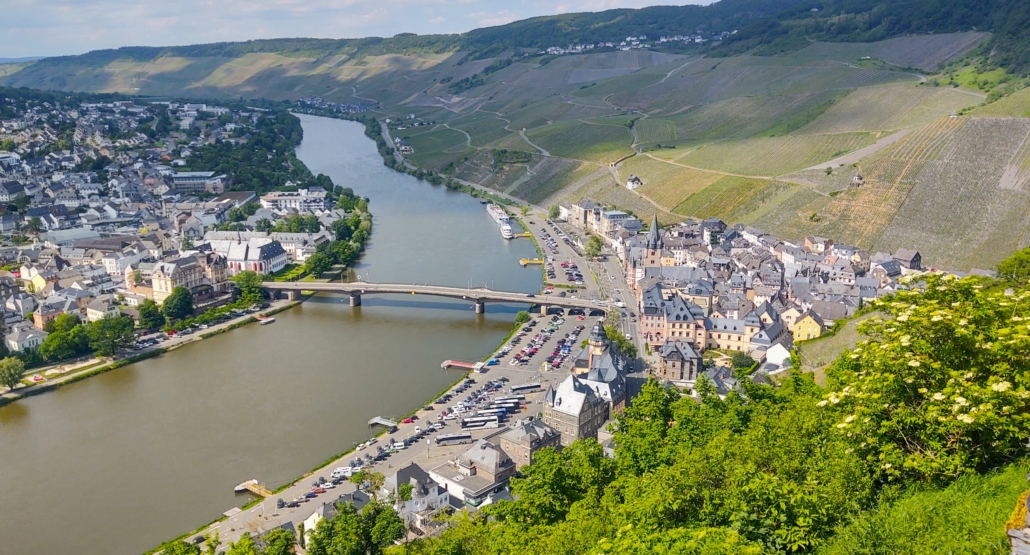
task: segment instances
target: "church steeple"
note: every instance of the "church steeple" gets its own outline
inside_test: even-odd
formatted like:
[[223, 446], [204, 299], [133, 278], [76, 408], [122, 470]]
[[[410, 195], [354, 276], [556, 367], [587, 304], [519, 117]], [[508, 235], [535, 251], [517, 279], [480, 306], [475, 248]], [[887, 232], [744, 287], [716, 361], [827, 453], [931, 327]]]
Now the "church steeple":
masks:
[[646, 248], [650, 250], [655, 250], [660, 251], [663, 247], [662, 239], [657, 217], [657, 213], [655, 211], [652, 222], [646, 237]]

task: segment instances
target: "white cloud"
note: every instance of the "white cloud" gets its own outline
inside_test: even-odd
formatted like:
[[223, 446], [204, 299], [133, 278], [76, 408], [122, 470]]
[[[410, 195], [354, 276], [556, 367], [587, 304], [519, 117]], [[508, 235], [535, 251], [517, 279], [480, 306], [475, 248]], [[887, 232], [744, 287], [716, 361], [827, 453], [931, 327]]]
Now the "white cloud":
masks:
[[429, 23], [436, 24], [443, 23], [447, 21], [447, 19], [442, 16], [438, 16], [440, 17], [436, 17], [429, 20]]

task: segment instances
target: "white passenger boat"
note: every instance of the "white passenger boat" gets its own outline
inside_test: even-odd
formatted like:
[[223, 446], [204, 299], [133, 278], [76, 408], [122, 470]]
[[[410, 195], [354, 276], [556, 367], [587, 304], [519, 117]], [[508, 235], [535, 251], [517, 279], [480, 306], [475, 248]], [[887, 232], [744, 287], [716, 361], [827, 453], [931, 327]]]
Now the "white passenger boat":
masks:
[[509, 224], [500, 224], [500, 230], [501, 234], [504, 239], [511, 239], [515, 236]]
[[487, 207], [487, 211], [490, 216], [499, 224], [506, 224], [509, 220], [508, 214], [506, 212], [502, 207], [496, 204], [488, 204]]

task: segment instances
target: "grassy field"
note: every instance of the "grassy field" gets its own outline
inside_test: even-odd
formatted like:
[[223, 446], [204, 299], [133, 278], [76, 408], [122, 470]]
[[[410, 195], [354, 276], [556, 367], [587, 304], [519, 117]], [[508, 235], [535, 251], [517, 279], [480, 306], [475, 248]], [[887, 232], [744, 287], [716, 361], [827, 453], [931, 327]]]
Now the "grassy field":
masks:
[[645, 155], [637, 155], [623, 162], [619, 168], [620, 177], [625, 181], [632, 175], [639, 177], [644, 183], [637, 191], [665, 209], [671, 211], [691, 195], [722, 178], [722, 174], [687, 168], [653, 159]]
[[466, 136], [462, 133], [453, 129], [439, 128], [435, 129], [425, 128], [400, 131], [398, 136], [406, 138], [415, 150], [414, 154], [407, 156], [415, 163], [431, 169], [439, 169], [451, 162], [461, 159], [474, 153], [473, 149], [466, 147]]
[[635, 127], [639, 143], [643, 144], [648, 143], [673, 142], [677, 139], [675, 122], [662, 119], [649, 118], [639, 120], [635, 123]]
[[798, 345], [798, 351], [804, 371], [815, 373], [820, 384], [824, 367], [835, 361], [842, 353], [853, 348], [862, 337], [858, 330], [858, 324], [878, 314], [870, 313], [846, 322], [835, 334], [803, 342]]
[[706, 169], [753, 176], [776, 176], [799, 170], [829, 160], [870, 144], [876, 139], [869, 133], [846, 133], [827, 135], [793, 135], [782, 137], [759, 138], [711, 143], [676, 159], [683, 164]]
[[527, 135], [532, 142], [556, 156], [602, 163], [611, 163], [624, 156], [631, 154], [632, 135], [629, 129], [621, 126], [603, 125], [593, 125], [577, 121], [561, 122], [527, 131]]

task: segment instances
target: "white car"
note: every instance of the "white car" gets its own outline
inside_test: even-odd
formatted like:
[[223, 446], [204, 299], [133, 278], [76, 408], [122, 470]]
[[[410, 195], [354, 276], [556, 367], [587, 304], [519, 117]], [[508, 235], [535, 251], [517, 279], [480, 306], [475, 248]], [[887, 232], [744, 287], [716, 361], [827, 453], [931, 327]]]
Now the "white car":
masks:
[[422, 430], [421, 429], [419, 426], [415, 426], [413, 431], [414, 431], [415, 434], [421, 433]]

